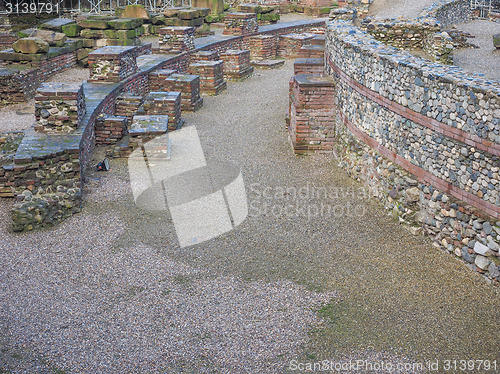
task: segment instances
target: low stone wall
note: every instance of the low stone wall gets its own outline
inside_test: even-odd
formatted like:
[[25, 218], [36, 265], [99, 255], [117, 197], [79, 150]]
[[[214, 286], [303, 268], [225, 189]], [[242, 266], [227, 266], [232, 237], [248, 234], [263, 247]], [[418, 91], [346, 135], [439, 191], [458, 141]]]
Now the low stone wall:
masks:
[[420, 18], [432, 18], [439, 22], [442, 27], [444, 27], [456, 23], [466, 22], [470, 20], [472, 16], [469, 0], [438, 0], [430, 6], [424, 9], [421, 14]]
[[[327, 29], [326, 54], [326, 70], [336, 81], [336, 99], [332, 104], [336, 109], [336, 151], [342, 163], [368, 173], [363, 177], [381, 199], [390, 199], [397, 216], [425, 229], [441, 241], [438, 243], [466, 261], [472, 257], [476, 269], [496, 279], [500, 233], [498, 225], [500, 214], [500, 83], [488, 81], [455, 67], [433, 64], [384, 44], [344, 20], [330, 23]], [[380, 177], [389, 177], [399, 166], [407, 174], [392, 180]], [[393, 169], [385, 171], [378, 166], [389, 161]], [[399, 181], [406, 178], [412, 182], [407, 185]], [[398, 197], [408, 200], [400, 202]]]
[[371, 19], [366, 18], [362, 23], [362, 29], [367, 31], [376, 39], [394, 47], [410, 50], [419, 49], [423, 49], [426, 39], [437, 32], [441, 30], [439, 23], [431, 18], [420, 19], [416, 20], [405, 20], [387, 19], [385, 20]]

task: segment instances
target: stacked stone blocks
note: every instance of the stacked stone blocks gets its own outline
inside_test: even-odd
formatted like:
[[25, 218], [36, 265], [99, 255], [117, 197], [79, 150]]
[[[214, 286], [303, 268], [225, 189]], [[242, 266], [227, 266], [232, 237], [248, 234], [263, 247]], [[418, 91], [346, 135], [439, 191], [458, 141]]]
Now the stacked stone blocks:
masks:
[[277, 56], [287, 58], [296, 58], [300, 56], [300, 51], [303, 46], [311, 44], [312, 39], [314, 39], [316, 35], [311, 33], [293, 33], [289, 34], [280, 36], [278, 45]]
[[99, 144], [114, 144], [123, 137], [126, 131], [127, 127], [127, 117], [122, 117], [102, 115], [96, 121], [95, 131], [96, 143]]

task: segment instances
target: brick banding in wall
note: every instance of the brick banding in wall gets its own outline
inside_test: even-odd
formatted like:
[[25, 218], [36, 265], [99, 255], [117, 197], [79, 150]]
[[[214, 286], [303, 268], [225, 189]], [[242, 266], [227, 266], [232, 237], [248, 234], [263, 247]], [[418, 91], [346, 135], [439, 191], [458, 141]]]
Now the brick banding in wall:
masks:
[[461, 258], [472, 268], [492, 279], [498, 284], [500, 271], [498, 264], [500, 235], [500, 176], [500, 82], [488, 80], [454, 67], [429, 62], [379, 42], [350, 23], [340, 20], [329, 23], [326, 36], [326, 72], [333, 77], [336, 86], [335, 97], [330, 104], [335, 111], [335, 140], [333, 148], [340, 167], [360, 181], [381, 201], [392, 216], [407, 224], [411, 233], [423, 232], [434, 238], [436, 245]]

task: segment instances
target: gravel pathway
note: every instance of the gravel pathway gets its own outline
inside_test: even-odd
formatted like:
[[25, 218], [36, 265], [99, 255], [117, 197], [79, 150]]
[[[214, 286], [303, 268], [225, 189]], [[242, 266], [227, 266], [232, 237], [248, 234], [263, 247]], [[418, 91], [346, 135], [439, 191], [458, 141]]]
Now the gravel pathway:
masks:
[[453, 52], [453, 58], [454, 64], [463, 68], [466, 70], [481, 73], [491, 79], [500, 80], [500, 51], [493, 46], [492, 35], [500, 33], [500, 24], [495, 22], [484, 20], [475, 20], [470, 22], [457, 24], [455, 27], [476, 37], [468, 40], [473, 44], [480, 48], [461, 49]]
[[[496, 333], [499, 303], [498, 291], [453, 258], [432, 247], [427, 239], [411, 235], [383, 213], [379, 205], [366, 197], [360, 186], [344, 175], [330, 156], [294, 157], [288, 143], [284, 120], [288, 102], [288, 82], [294, 66], [290, 61], [280, 70], [258, 71], [245, 82], [228, 84], [228, 90], [216, 97], [206, 97], [202, 110], [184, 115], [187, 126], [196, 126], [208, 162], [230, 162], [242, 168], [250, 209], [249, 217], [235, 230], [199, 245], [181, 248], [178, 244], [171, 218], [164, 212], [146, 212], [135, 208], [128, 183], [127, 162], [113, 159], [111, 173], [89, 173], [84, 211], [51, 230], [15, 235], [8, 231], [10, 201], [0, 200], [0, 370], [15, 373], [206, 373], [285, 373], [292, 358], [301, 361], [358, 359], [396, 363], [451, 358], [495, 359], [500, 348]], [[287, 216], [282, 209], [289, 204], [298, 208]], [[98, 149], [94, 162], [102, 160], [104, 149]]]
[[425, 7], [432, 5], [436, 0], [373, 0], [369, 10], [369, 16], [374, 16], [378, 18], [402, 18], [406, 19], [417, 18]]

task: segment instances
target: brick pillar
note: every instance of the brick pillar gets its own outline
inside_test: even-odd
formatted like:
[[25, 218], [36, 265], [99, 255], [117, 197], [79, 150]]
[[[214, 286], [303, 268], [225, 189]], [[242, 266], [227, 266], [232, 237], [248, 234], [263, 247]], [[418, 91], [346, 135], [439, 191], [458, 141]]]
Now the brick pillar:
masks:
[[125, 94], [117, 97], [115, 107], [115, 116], [122, 116], [127, 117], [128, 121], [131, 122], [133, 117], [137, 112], [143, 101], [143, 97], [129, 94]]
[[96, 50], [88, 54], [88, 59], [90, 74], [89, 82], [118, 82], [136, 73], [138, 68], [136, 63], [137, 47], [107, 46]]
[[325, 74], [325, 63], [323, 58], [300, 58], [295, 60], [294, 65], [294, 75], [305, 74]]
[[257, 15], [254, 13], [246, 13], [237, 12], [233, 13], [229, 13], [224, 17], [225, 28], [223, 32], [224, 35], [246, 35], [258, 32], [258, 28]]
[[215, 61], [219, 60], [219, 55], [217, 51], [198, 51], [200, 52], [195, 52], [190, 55], [190, 63], [195, 63], [201, 61]]
[[181, 92], [150, 92], [146, 98], [143, 105], [144, 111], [146, 115], [168, 115], [169, 119], [168, 124], [168, 130], [173, 131], [181, 127], [183, 122], [181, 116]]
[[302, 58], [324, 58], [325, 48], [324, 46], [320, 45], [305, 45], [300, 48], [299, 53], [299, 57]]
[[217, 95], [221, 92], [226, 89], [226, 81], [224, 81], [223, 63], [222, 59], [217, 61], [200, 61], [189, 66], [190, 73], [200, 76], [200, 88], [201, 92], [206, 94], [213, 95]]
[[249, 42], [249, 47], [251, 55], [252, 60], [256, 60], [271, 59], [276, 57], [278, 44], [278, 37], [274, 35], [259, 35], [250, 37]]
[[71, 132], [77, 129], [86, 111], [85, 97], [84, 95], [82, 83], [44, 83], [37, 89], [35, 99], [35, 116], [36, 120], [35, 129], [42, 132]]
[[330, 76], [322, 76], [310, 74], [296, 75], [290, 83], [291, 92], [290, 97], [291, 102], [290, 107], [290, 123], [288, 129], [295, 154], [308, 154], [316, 152], [331, 152], [333, 147], [335, 132], [335, 124], [334, 117], [335, 113], [334, 98], [335, 94], [334, 79]]
[[202, 107], [203, 103], [203, 98], [200, 97], [200, 78], [198, 75], [180, 74], [173, 74], [164, 80], [164, 91], [174, 91], [181, 92], [181, 111], [195, 111]]
[[170, 69], [159, 69], [149, 73], [149, 86], [151, 91], [172, 91], [168, 89], [165, 89], [165, 79], [169, 77], [173, 74], [176, 73], [176, 70]]
[[224, 52], [219, 55], [224, 62], [224, 76], [226, 79], [237, 80], [242, 80], [250, 76], [253, 72], [253, 68], [250, 64], [250, 50], [241, 50], [231, 49]]
[[317, 35], [310, 33], [302, 33], [300, 34], [294, 33], [291, 34], [283, 35], [279, 38], [277, 56], [287, 58], [295, 58], [299, 57], [300, 49], [305, 45], [310, 45], [312, 39]]
[[195, 28], [193, 27], [171, 26], [169, 27], [164, 27], [159, 29], [159, 49], [161, 52], [176, 53], [181, 53], [185, 51], [191, 50], [195, 48], [194, 40]]
[[127, 117], [104, 116], [97, 119], [95, 127], [95, 131], [96, 141], [97, 144], [113, 144], [123, 137], [127, 127]]

